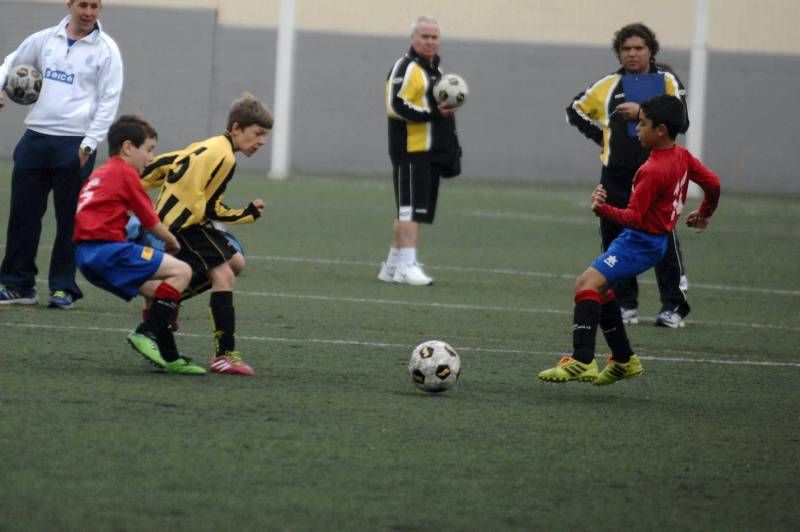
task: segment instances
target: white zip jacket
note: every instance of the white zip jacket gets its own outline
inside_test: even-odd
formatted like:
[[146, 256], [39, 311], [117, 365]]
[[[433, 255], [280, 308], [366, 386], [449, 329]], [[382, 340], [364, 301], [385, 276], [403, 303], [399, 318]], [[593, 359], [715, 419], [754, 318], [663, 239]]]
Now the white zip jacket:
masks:
[[0, 87], [4, 86], [10, 68], [19, 64], [30, 64], [38, 68], [44, 77], [40, 97], [27, 114], [25, 123], [29, 129], [43, 134], [59, 136], [84, 136], [81, 146], [89, 146], [93, 151], [103, 141], [117, 113], [123, 85], [123, 66], [120, 52], [114, 40], [101, 29], [99, 21], [94, 31], [69, 47], [66, 30], [70, 17], [66, 16], [58, 25], [38, 32], [25, 39], [17, 49], [6, 57], [0, 68]]

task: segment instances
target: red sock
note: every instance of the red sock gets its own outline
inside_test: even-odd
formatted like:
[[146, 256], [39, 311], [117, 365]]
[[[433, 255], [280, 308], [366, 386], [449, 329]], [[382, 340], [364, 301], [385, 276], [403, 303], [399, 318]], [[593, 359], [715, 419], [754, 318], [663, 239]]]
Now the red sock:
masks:
[[157, 288], [154, 295], [154, 299], [164, 299], [171, 300], [177, 302], [180, 300], [181, 295], [179, 291], [166, 282], [162, 282]]

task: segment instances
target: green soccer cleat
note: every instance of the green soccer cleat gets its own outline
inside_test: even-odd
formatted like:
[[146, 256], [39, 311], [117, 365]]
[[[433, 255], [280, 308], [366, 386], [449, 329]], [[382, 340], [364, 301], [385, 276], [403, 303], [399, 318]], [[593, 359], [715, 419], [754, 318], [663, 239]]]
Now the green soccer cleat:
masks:
[[165, 362], [165, 370], [169, 373], [192, 375], [202, 375], [206, 373], [206, 370], [202, 367], [193, 363], [188, 359], [184, 357], [179, 357], [178, 359], [169, 362]]
[[559, 361], [555, 367], [539, 372], [538, 377], [543, 381], [559, 383], [571, 381], [592, 382], [598, 377], [598, 369], [596, 359], [588, 364], [583, 363], [573, 358], [569, 355], [564, 355]]
[[127, 338], [128, 343], [148, 361], [158, 368], [163, 369], [166, 367], [167, 363], [162, 357], [159, 349], [157, 345], [156, 340], [149, 335], [144, 333], [131, 332]]
[[620, 380], [637, 376], [643, 374], [644, 370], [638, 355], [633, 354], [628, 363], [619, 363], [609, 356], [607, 365], [594, 381], [594, 385], [607, 385], [612, 384]]

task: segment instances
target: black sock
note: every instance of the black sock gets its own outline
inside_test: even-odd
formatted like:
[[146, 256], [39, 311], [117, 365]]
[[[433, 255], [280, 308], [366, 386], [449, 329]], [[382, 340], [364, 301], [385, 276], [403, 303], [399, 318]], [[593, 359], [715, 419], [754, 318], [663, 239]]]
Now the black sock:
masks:
[[144, 320], [137, 329], [137, 332], [145, 332], [155, 336], [163, 326], [168, 326], [170, 317], [177, 307], [177, 302], [165, 299], [154, 299], [151, 306], [143, 315]]
[[611, 351], [613, 360], [622, 363], [628, 363], [632, 354], [632, 350], [625, 329], [624, 324], [622, 320], [620, 306], [612, 292], [610, 299], [601, 305], [600, 326], [606, 341]]
[[159, 331], [157, 338], [157, 343], [162, 357], [165, 361], [170, 362], [177, 360], [180, 356], [178, 352], [173, 333], [169, 326]]
[[216, 356], [223, 356], [226, 352], [235, 350], [235, 314], [233, 304], [233, 292], [225, 291], [227, 292], [212, 292], [210, 299], [210, 308], [214, 333]]
[[596, 291], [584, 290], [575, 295], [575, 302], [573, 324], [573, 358], [586, 364], [591, 363], [594, 358], [596, 329], [600, 318], [600, 310], [599, 295]]

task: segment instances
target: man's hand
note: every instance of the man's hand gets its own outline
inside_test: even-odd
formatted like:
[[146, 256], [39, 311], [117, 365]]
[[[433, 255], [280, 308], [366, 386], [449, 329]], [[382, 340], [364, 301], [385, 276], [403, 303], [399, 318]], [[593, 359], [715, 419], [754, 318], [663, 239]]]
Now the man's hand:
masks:
[[595, 188], [592, 194], [591, 199], [591, 205], [592, 211], [596, 213], [601, 206], [606, 203], [606, 199], [607, 195], [606, 191], [602, 184], [598, 184]]
[[1, 88], [0, 91], [0, 109], [2, 109], [4, 107], [5, 103], [4, 93]]
[[640, 107], [638, 103], [632, 102], [627, 102], [619, 105], [615, 108], [614, 113], [619, 116], [626, 120], [638, 120], [639, 113]]
[[262, 212], [265, 207], [265, 204], [263, 200], [259, 198], [252, 200], [252, 205], [260, 212]]
[[79, 146], [79, 153], [80, 167], [83, 168], [88, 161], [90, 156], [84, 153], [82, 149]]
[[686, 218], [686, 225], [692, 228], [699, 233], [704, 231], [708, 227], [710, 220], [709, 218], [701, 215], [698, 209], [688, 214]]
[[441, 116], [446, 118], [454, 115], [458, 108], [456, 107], [450, 107], [443, 104], [438, 105], [438, 110]]

